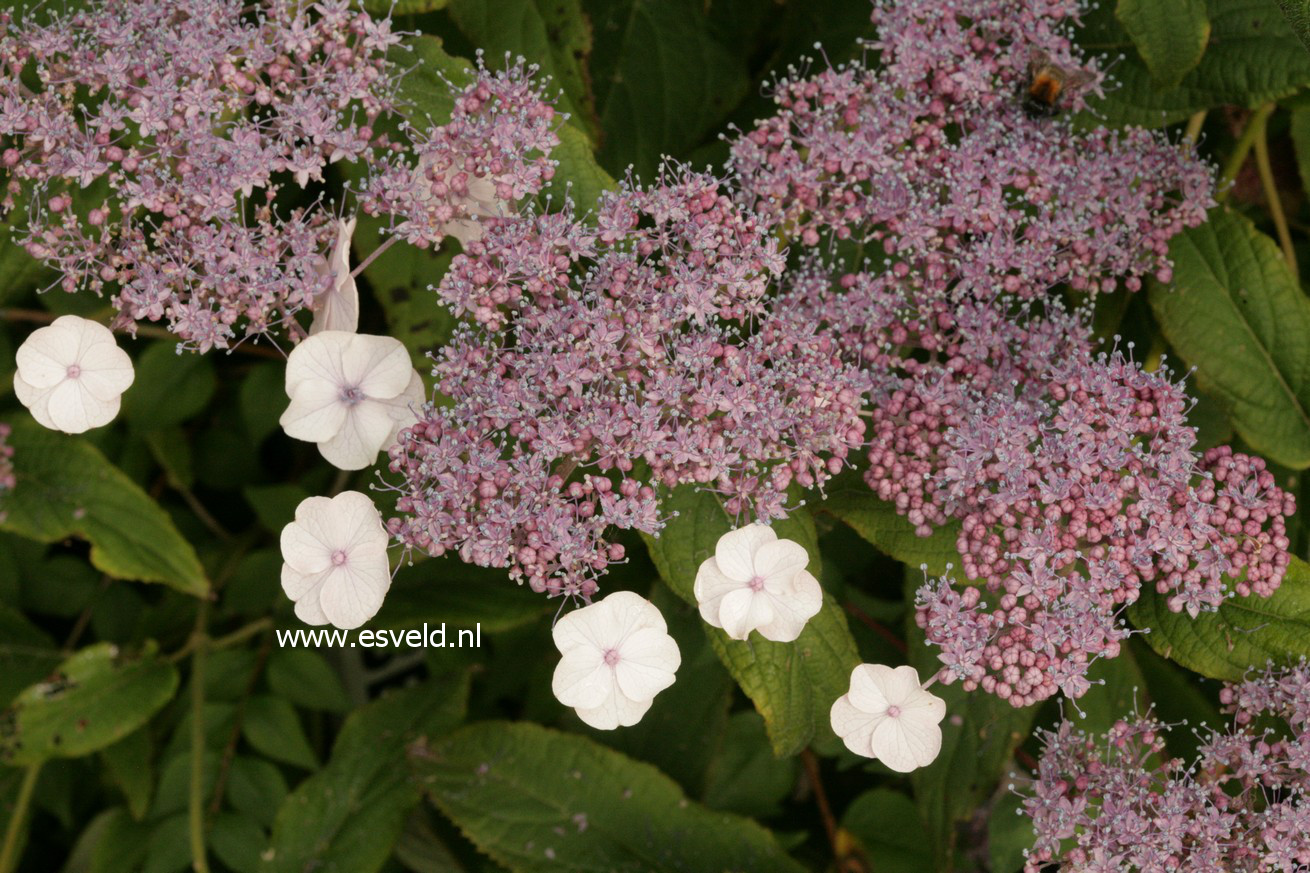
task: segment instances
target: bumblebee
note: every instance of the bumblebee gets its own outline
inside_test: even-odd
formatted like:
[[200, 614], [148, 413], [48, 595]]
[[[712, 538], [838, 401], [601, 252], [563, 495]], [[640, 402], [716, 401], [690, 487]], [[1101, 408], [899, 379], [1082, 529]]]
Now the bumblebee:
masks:
[[1091, 74], [1082, 70], [1066, 70], [1053, 62], [1047, 53], [1035, 48], [1031, 53], [1029, 65], [1029, 79], [1023, 106], [1028, 115], [1036, 118], [1055, 116], [1060, 110], [1060, 99], [1066, 90], [1084, 84], [1093, 78]]

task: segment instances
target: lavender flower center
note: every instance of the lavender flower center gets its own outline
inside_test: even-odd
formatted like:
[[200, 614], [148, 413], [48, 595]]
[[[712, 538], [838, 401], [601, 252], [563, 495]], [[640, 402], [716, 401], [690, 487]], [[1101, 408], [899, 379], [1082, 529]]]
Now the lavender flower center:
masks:
[[66, 372], [67, 379], [78, 379], [81, 372], [80, 365], [75, 363], [68, 366]]
[[609, 648], [604, 653], [604, 660], [605, 664], [611, 667], [615, 666], [620, 660], [620, 654], [618, 650], [614, 648]]
[[344, 565], [347, 563], [348, 557], [347, 552], [343, 549], [336, 549], [331, 556], [332, 565], [339, 567]]
[[356, 386], [347, 386], [342, 388], [339, 396], [342, 403], [350, 407], [354, 406], [361, 402], [364, 398], [363, 392]]
[[896, 705], [892, 705], [887, 708], [886, 715], [892, 718], [897, 718], [901, 713], [901, 708]]
[[747, 587], [754, 592], [761, 592], [764, 588], [765, 580], [763, 576], [757, 575], [748, 580]]

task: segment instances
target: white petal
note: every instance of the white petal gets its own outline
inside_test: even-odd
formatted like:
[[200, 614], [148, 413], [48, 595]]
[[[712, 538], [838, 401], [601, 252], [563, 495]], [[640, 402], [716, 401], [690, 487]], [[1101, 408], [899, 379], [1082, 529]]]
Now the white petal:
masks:
[[54, 430], [58, 429], [49, 412], [49, 398], [54, 388], [38, 389], [22, 379], [21, 373], [15, 373], [13, 382], [15, 394], [20, 403], [29, 409], [34, 419], [45, 428]]
[[[318, 518], [310, 518], [290, 523], [283, 528], [280, 537], [281, 554], [286, 565], [303, 574], [316, 574], [326, 571], [331, 565], [333, 552], [338, 548]], [[309, 498], [312, 499], [327, 500], [327, 498]]]
[[347, 564], [336, 569], [325, 582], [320, 597], [320, 605], [332, 624], [338, 628], [351, 629], [358, 627], [375, 615], [382, 604], [391, 582], [390, 569], [384, 553], [380, 559], [362, 557], [352, 553]]
[[725, 596], [720, 600], [719, 617], [725, 632], [733, 639], [745, 640], [751, 631], [770, 623], [776, 618], [769, 596], [746, 588], [742, 588]]
[[304, 599], [311, 599], [317, 604], [319, 591], [328, 574], [328, 570], [316, 572], [302, 572], [284, 562], [281, 571], [281, 584], [284, 592], [291, 601], [298, 602]]
[[358, 470], [372, 465], [392, 432], [392, 417], [386, 404], [367, 399], [347, 409], [344, 421], [336, 433], [329, 438], [319, 442], [319, 449], [324, 458], [340, 470]]
[[764, 638], [778, 642], [791, 642], [798, 638], [809, 619], [818, 613], [822, 607], [823, 599], [822, 589], [816, 578], [806, 571], [801, 571], [786, 585], [786, 590], [774, 593], [766, 587], [775, 615], [774, 620], [756, 628]]
[[103, 401], [91, 395], [81, 384], [80, 379], [67, 379], [51, 390], [47, 401], [49, 415], [56, 428], [69, 434], [78, 434], [111, 422], [116, 416], [120, 407], [120, 399], [116, 397], [109, 401]]
[[369, 398], [383, 400], [395, 398], [405, 390], [410, 383], [414, 369], [408, 352], [400, 341], [391, 337], [353, 334], [353, 341], [344, 348], [342, 355], [342, 373], [348, 385], [357, 387]]
[[809, 561], [808, 552], [798, 543], [784, 538], [764, 543], [757, 550], [754, 556], [754, 564], [757, 574], [769, 580], [777, 579], [787, 583], [797, 574], [805, 570]]
[[719, 615], [722, 598], [728, 594], [743, 588], [744, 582], [728, 578], [719, 569], [715, 558], [711, 557], [701, 563], [694, 584], [694, 592], [701, 615], [706, 622], [715, 627], [722, 627]]
[[93, 396], [106, 402], [117, 398], [134, 383], [134, 371], [131, 359], [123, 350], [111, 343], [97, 343], [84, 351], [79, 362], [81, 372], [77, 380]]
[[50, 388], [67, 378], [67, 368], [76, 362], [80, 348], [83, 331], [75, 316], [63, 316], [50, 325], [36, 330], [21, 344], [16, 354], [17, 370], [24, 380], [34, 388], [43, 389]]
[[311, 625], [325, 625], [330, 623], [328, 618], [321, 608], [317, 591], [311, 595], [294, 602], [294, 613], [303, 623]]
[[896, 772], [907, 773], [931, 763], [939, 755], [942, 739], [940, 728], [934, 724], [923, 730], [910, 730], [901, 719], [885, 718], [872, 733], [871, 746], [875, 757]]
[[305, 382], [318, 382], [331, 384], [339, 391], [347, 386], [342, 368], [342, 356], [355, 335], [340, 331], [326, 331], [303, 340], [288, 356], [285, 379], [285, 389], [289, 397], [294, 397], [298, 388]]
[[359, 491], [345, 491], [331, 498], [331, 517], [334, 523], [334, 536], [339, 538], [341, 545], [352, 557], [359, 553], [376, 557], [379, 553], [385, 555], [389, 537], [383, 525], [380, 512], [371, 498]]
[[625, 727], [637, 724], [652, 705], [652, 699], [641, 701], [633, 701], [620, 694], [610, 695], [603, 704], [595, 708], [579, 708], [575, 710], [580, 719], [591, 727], [602, 730], [611, 730], [621, 726]]
[[385, 402], [392, 418], [392, 429], [381, 449], [387, 451], [397, 443], [400, 432], [418, 421], [425, 402], [425, 390], [422, 379], [417, 371], [413, 371], [410, 383], [402, 393], [394, 399]]
[[585, 646], [571, 650], [562, 657], [554, 672], [552, 680], [552, 691], [561, 704], [571, 707], [593, 708], [603, 705], [605, 700], [616, 693], [615, 673], [604, 661], [602, 654], [597, 650]]
[[917, 671], [909, 665], [901, 665], [892, 670], [887, 674], [883, 674], [881, 691], [890, 705], [904, 706], [920, 696], [923, 692]]
[[893, 674], [892, 668], [882, 664], [860, 664], [852, 671], [849, 695], [852, 705], [871, 713], [883, 713], [890, 704], [885, 689]]
[[830, 710], [830, 722], [833, 730], [851, 751], [864, 757], [872, 757], [871, 737], [877, 726], [884, 720], [886, 716], [870, 714], [851, 705], [848, 695], [844, 695], [836, 700]]
[[715, 557], [719, 571], [730, 578], [746, 582], [755, 577], [757, 573], [754, 560], [755, 554], [764, 544], [775, 541], [778, 537], [771, 527], [759, 524], [752, 524], [724, 534], [719, 540], [716, 546]]
[[634, 632], [624, 640], [619, 650], [620, 658], [614, 669], [618, 686], [624, 695], [633, 700], [652, 698], [660, 692], [673, 684], [676, 672], [681, 662], [680, 651], [675, 641], [669, 634], [655, 628], [643, 628]]
[[588, 612], [594, 605], [575, 610], [559, 618], [552, 629], [553, 640], [558, 650], [565, 656], [575, 649], [588, 649], [600, 653], [617, 642], [617, 635], [612, 633], [609, 627], [608, 614], [604, 621], [597, 621], [597, 611]]
[[326, 330], [341, 331], [353, 333], [358, 329], [358, 290], [349, 263], [351, 238], [357, 221], [352, 218], [338, 223], [338, 237], [330, 259], [324, 260], [321, 272], [333, 276], [333, 287], [314, 301], [314, 316], [310, 329], [311, 336]]
[[286, 433], [293, 438], [311, 442], [322, 442], [333, 438], [341, 431], [346, 421], [349, 407], [342, 401], [339, 387], [325, 380], [301, 381], [297, 386], [288, 407], [278, 421]]
[[660, 611], [650, 601], [630, 591], [617, 591], [607, 596], [593, 607], [601, 607], [596, 613], [617, 630], [619, 641], [641, 628], [653, 628], [667, 633], [667, 626]]
[[944, 718], [946, 713], [946, 706], [944, 700], [922, 689], [918, 689], [917, 693], [899, 704], [902, 713], [900, 717], [904, 721], [914, 724], [933, 725], [939, 724]]

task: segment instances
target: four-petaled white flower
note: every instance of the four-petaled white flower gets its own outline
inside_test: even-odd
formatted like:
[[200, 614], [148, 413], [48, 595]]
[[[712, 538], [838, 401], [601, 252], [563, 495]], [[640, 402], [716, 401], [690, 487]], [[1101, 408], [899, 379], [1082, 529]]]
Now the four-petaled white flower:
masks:
[[317, 496], [304, 499], [297, 508], [294, 521], [282, 528], [281, 549], [284, 562], [281, 574], [282, 589], [295, 604], [295, 615], [307, 624], [318, 625], [329, 623], [343, 629], [357, 628], [377, 613], [390, 586], [391, 578], [387, 553], [388, 538], [380, 513], [370, 498], [360, 492], [346, 491], [332, 498]]
[[702, 563], [695, 578], [694, 591], [702, 616], [707, 623], [725, 630], [730, 637], [744, 641], [753, 629], [770, 641], [789, 642], [797, 639], [805, 625], [822, 607], [823, 593], [817, 579], [806, 570], [809, 558], [805, 548], [793, 541], [779, 538], [769, 526], [753, 524], [724, 534], [717, 543], [715, 555]]
[[553, 628], [553, 640], [563, 656], [555, 671], [551, 688], [560, 703], [574, 708], [582, 721], [595, 728], [605, 730], [636, 724], [650, 707], [655, 695], [672, 684], [681, 661], [679, 649], [657, 607], [635, 593], [619, 591], [561, 618]]
[[942, 741], [940, 724], [946, 712], [944, 701], [922, 688], [916, 670], [909, 666], [889, 667], [885, 665], [861, 664], [852, 671], [850, 690], [833, 704], [830, 714], [832, 728], [853, 753], [880, 760], [894, 771], [905, 773], [930, 764], [940, 752]]
[[18, 350], [14, 389], [18, 399], [44, 427], [76, 434], [107, 424], [119, 413], [122, 393], [135, 381], [131, 358], [117, 346], [112, 332], [104, 325], [73, 315], [64, 315], [32, 333]]
[[379, 452], [393, 445], [400, 430], [416, 421], [424, 396], [422, 380], [411, 364], [409, 354], [401, 342], [393, 338], [326, 330], [301, 342], [287, 358], [286, 391], [292, 401], [279, 420], [286, 433], [293, 438], [317, 443], [324, 458], [342, 470], [358, 470], [373, 464]]
[[309, 332], [312, 336], [329, 329], [354, 333], [358, 327], [359, 295], [349, 263], [351, 240], [356, 224], [356, 218], [338, 222], [338, 237], [334, 248], [329, 258], [325, 258], [315, 267], [319, 275], [333, 278], [333, 287], [319, 295], [313, 302], [314, 315]]

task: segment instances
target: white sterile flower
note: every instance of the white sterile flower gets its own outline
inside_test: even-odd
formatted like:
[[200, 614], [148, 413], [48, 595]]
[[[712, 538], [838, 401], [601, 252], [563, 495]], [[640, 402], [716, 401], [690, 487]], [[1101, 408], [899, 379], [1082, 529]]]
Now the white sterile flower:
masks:
[[356, 218], [338, 222], [338, 238], [330, 257], [322, 260], [316, 267], [320, 275], [333, 277], [333, 287], [315, 299], [313, 305], [314, 314], [309, 333], [314, 335], [326, 330], [355, 332], [358, 327], [359, 296], [355, 280], [351, 275], [351, 268], [349, 263], [351, 240], [356, 224]]
[[832, 728], [851, 751], [859, 755], [878, 759], [895, 771], [904, 773], [930, 764], [941, 751], [942, 735], [939, 725], [946, 713], [945, 702], [922, 687], [916, 670], [909, 666], [889, 667], [884, 665], [862, 664], [855, 668], [851, 676], [850, 690], [833, 704], [830, 714]]
[[305, 499], [297, 508], [294, 521], [282, 528], [281, 549], [284, 562], [281, 577], [283, 590], [295, 604], [295, 615], [309, 625], [330, 624], [343, 629], [357, 628], [377, 613], [391, 584], [387, 548], [389, 537], [383, 525], [381, 515], [371, 499], [360, 492], [346, 491], [332, 498], [318, 496]]
[[805, 548], [793, 541], [779, 538], [769, 526], [753, 524], [724, 534], [717, 543], [715, 555], [702, 563], [695, 578], [694, 591], [702, 616], [707, 623], [725, 630], [730, 637], [744, 641], [753, 629], [767, 639], [780, 642], [792, 642], [799, 636], [807, 621], [821, 610], [823, 597], [821, 587], [816, 578], [806, 570], [809, 558]]
[[403, 344], [395, 338], [328, 330], [305, 339], [288, 355], [285, 390], [292, 401], [279, 420], [286, 433], [293, 438], [317, 443], [324, 458], [342, 470], [358, 470], [375, 463], [378, 453], [392, 446], [400, 430], [416, 421], [424, 396], [423, 384]]
[[610, 594], [602, 600], [567, 614], [554, 625], [553, 640], [563, 656], [555, 671], [551, 688], [560, 703], [574, 708], [582, 721], [595, 728], [605, 730], [636, 724], [650, 707], [655, 695], [672, 684], [682, 658], [659, 610], [640, 595], [621, 591]]
[[111, 422], [119, 412], [122, 394], [134, 381], [133, 365], [129, 356], [117, 346], [112, 332], [102, 324], [74, 315], [64, 315], [32, 333], [18, 350], [14, 389], [18, 399], [43, 427], [78, 434]]

